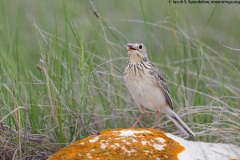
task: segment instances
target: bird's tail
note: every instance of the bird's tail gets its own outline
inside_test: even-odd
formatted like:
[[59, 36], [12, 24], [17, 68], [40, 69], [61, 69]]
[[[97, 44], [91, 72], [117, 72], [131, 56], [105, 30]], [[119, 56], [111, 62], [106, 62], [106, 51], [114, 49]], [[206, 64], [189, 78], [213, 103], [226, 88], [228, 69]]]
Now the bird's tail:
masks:
[[164, 113], [168, 116], [169, 120], [170, 119], [174, 122], [179, 129], [181, 129], [181, 131], [188, 135], [192, 137], [196, 136], [195, 135], [191, 129], [181, 120], [173, 110], [169, 108], [169, 110], [166, 110], [168, 111]]

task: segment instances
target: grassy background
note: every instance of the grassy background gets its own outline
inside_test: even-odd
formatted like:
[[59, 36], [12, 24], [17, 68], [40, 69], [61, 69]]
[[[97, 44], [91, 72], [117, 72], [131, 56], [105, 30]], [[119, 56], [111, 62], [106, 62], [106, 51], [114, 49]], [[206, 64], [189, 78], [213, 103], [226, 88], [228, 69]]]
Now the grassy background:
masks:
[[[196, 134], [195, 141], [230, 143], [238, 145], [240, 144], [240, 56], [239, 46], [240, 42], [240, 16], [240, 5], [233, 5], [223, 4], [217, 5], [191, 4], [170, 4], [166, 2], [156, 0], [152, 1], [88, 1], [66, 0], [39, 1], [23, 0], [2, 0], [0, 4], [0, 113], [0, 159], [44, 159], [59, 149], [76, 140], [109, 128], [130, 128], [140, 113], [138, 109], [131, 98], [124, 84], [123, 73], [127, 59], [126, 44], [132, 41], [140, 41], [145, 43], [148, 49], [149, 57], [163, 73], [168, 84], [173, 99], [175, 112], [181, 117]], [[166, 116], [161, 116], [161, 122], [163, 130], [185, 137]], [[155, 113], [148, 111], [138, 127], [156, 127]], [[94, 16], [92, 10], [97, 11]]]

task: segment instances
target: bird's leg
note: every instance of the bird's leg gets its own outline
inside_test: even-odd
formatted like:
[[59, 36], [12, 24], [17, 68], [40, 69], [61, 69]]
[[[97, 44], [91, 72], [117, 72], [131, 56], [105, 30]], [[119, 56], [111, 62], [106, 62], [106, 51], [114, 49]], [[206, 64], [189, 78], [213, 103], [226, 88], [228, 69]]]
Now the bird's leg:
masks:
[[158, 129], [161, 130], [160, 123], [160, 112], [158, 111], [156, 111], [156, 116], [158, 125]]
[[141, 113], [132, 127], [133, 128], [135, 128], [137, 124], [141, 119], [144, 114], [144, 113], [141, 112]]

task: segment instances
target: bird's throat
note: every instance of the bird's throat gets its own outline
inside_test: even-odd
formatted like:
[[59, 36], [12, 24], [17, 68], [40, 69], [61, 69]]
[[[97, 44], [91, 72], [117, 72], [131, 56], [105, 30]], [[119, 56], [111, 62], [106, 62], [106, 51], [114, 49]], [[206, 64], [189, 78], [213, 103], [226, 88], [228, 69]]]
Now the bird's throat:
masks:
[[129, 58], [131, 62], [140, 62], [142, 58], [141, 59], [140, 55], [136, 54], [129, 54]]

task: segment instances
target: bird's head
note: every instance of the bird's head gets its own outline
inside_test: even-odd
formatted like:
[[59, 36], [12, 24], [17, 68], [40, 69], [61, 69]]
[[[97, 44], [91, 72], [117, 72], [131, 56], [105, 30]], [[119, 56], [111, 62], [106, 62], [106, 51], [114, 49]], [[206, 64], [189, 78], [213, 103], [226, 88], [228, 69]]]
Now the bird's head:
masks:
[[147, 51], [145, 45], [143, 43], [135, 42], [130, 42], [132, 43], [128, 43], [127, 46], [128, 53], [130, 61], [136, 62], [140, 61], [144, 58], [147, 58]]

